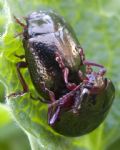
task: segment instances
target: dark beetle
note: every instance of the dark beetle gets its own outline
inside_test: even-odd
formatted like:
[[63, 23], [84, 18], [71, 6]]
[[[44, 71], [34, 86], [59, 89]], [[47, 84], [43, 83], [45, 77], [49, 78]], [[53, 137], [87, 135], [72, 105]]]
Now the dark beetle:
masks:
[[[28, 67], [29, 72], [33, 83], [35, 88], [38, 92], [42, 98], [35, 98], [41, 100], [41, 101], [49, 104], [48, 113], [48, 123], [54, 130], [63, 135], [70, 136], [78, 136], [83, 135], [93, 130], [100, 125], [101, 122], [103, 121], [107, 114], [114, 98], [115, 92], [114, 86], [110, 80], [104, 77], [105, 72], [106, 72], [105, 68], [101, 65], [87, 61], [86, 61], [84, 53], [71, 27], [59, 15], [52, 11], [41, 11], [30, 14], [26, 19], [26, 25], [21, 22], [16, 18], [17, 23], [23, 26], [23, 44], [25, 51], [25, 55], [21, 56], [15, 55], [21, 58], [25, 58], [26, 62], [20, 61], [22, 62], [17, 63], [17, 70], [19, 75], [20, 81], [23, 87], [23, 91], [15, 93], [10, 94], [9, 97], [13, 97], [20, 96], [29, 91], [28, 87], [23, 78], [21, 73], [19, 69]], [[97, 71], [93, 71], [93, 66], [101, 68]]]

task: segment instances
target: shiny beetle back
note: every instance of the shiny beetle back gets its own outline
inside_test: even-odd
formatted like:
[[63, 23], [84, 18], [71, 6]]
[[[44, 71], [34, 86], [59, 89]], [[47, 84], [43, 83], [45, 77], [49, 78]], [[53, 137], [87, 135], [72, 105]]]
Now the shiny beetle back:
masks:
[[[66, 94], [67, 90], [62, 77], [62, 73], [60, 68], [58, 64], [55, 60], [55, 53], [56, 51], [60, 53], [64, 61], [66, 66], [70, 69], [70, 74], [72, 75], [68, 78], [76, 83], [80, 82], [77, 71], [80, 66], [81, 61], [80, 59], [79, 52], [79, 48], [80, 46], [78, 41], [76, 38], [74, 33], [71, 28], [64, 20], [64, 19], [51, 11], [49, 12], [45, 12], [41, 11], [39, 12], [35, 12], [28, 16], [27, 21], [27, 28], [25, 28], [24, 33], [24, 37], [23, 41], [25, 49], [25, 53], [27, 62], [31, 77], [36, 88], [38, 92], [41, 92], [41, 85], [39, 85], [39, 82], [44, 81], [46, 84], [46, 86], [55, 92], [58, 99], [61, 95]], [[60, 91], [59, 89], [64, 89]]]

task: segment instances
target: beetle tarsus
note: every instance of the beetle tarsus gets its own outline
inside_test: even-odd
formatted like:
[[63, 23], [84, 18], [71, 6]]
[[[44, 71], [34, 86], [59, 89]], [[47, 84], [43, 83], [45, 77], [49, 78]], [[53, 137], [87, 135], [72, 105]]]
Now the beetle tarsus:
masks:
[[22, 91], [20, 92], [12, 93], [7, 96], [8, 100], [10, 98], [15, 98], [21, 96], [22, 96], [27, 93], [26, 91]]

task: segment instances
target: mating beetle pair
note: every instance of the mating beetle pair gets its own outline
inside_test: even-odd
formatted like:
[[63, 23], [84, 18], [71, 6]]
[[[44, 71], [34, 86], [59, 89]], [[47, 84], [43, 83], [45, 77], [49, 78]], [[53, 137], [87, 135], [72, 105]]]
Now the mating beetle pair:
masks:
[[[48, 104], [48, 123], [54, 130], [63, 135], [68, 136], [78, 136], [83, 135], [95, 129], [103, 121], [107, 114], [114, 98], [115, 92], [114, 86], [110, 80], [104, 77], [105, 72], [106, 72], [105, 68], [101, 65], [87, 61], [86, 61], [84, 53], [71, 27], [66, 23], [64, 19], [54, 12], [52, 11], [39, 11], [31, 14], [25, 19], [27, 24], [23, 24], [19, 19], [15, 18], [17, 23], [23, 27], [23, 46], [25, 50], [25, 55], [21, 56], [15, 55], [21, 58], [25, 58], [26, 62], [22, 61], [17, 63], [17, 70], [21, 84], [22, 84], [23, 90], [22, 92], [13, 93], [9, 95], [9, 98], [12, 97], [20, 96], [29, 91], [28, 87], [20, 71], [21, 68], [28, 68], [31, 78], [35, 88], [41, 96], [43, 98], [37, 98], [41, 101]], [[94, 71], [93, 66], [100, 68], [98, 71]]]

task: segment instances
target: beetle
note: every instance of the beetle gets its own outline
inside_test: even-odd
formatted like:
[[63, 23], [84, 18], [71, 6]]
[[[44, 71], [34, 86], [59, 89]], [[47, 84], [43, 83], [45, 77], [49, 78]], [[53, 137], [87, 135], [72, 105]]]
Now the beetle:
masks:
[[[31, 98], [38, 99], [42, 102], [48, 104], [48, 124], [57, 132], [62, 135], [74, 137], [83, 135], [88, 133], [92, 131], [100, 125], [105, 118], [113, 101], [115, 93], [115, 89], [113, 84], [110, 80], [105, 77], [106, 69], [102, 65], [91, 62], [86, 60], [84, 52], [78, 41], [74, 32], [70, 25], [60, 16], [56, 13], [52, 11], [41, 11], [37, 12], [33, 12], [25, 18], [26, 24], [22, 23], [18, 18], [14, 17], [17, 23], [23, 27], [22, 38], [23, 45], [25, 52], [23, 56], [16, 55], [16, 57], [25, 58], [25, 61], [21, 61], [17, 63], [17, 70], [20, 81], [23, 88], [23, 91], [12, 93], [7, 98], [21, 96], [30, 91], [20, 71], [21, 68], [28, 68], [32, 82], [34, 86], [40, 97], [33, 98], [31, 94]], [[95, 67], [99, 68], [96, 72], [94, 68]]]

